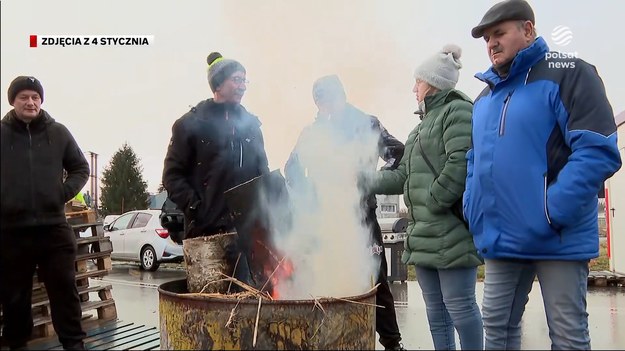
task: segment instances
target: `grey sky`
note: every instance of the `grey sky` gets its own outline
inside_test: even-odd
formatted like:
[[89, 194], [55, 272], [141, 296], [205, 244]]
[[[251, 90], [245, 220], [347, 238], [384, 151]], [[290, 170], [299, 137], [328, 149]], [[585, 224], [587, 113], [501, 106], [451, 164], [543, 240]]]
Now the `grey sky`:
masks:
[[[262, 120], [270, 168], [282, 168], [302, 128], [313, 120], [315, 111], [310, 91], [313, 81], [320, 76], [336, 72], [343, 81], [350, 101], [361, 109], [378, 116], [389, 131], [402, 141], [419, 120], [412, 113], [416, 108], [412, 74], [415, 66], [448, 43], [459, 44], [463, 50], [463, 65], [458, 88], [474, 99], [485, 86], [472, 75], [489, 67], [484, 41], [471, 38], [470, 30], [496, 0], [460, 1], [408, 0], [400, 1], [353, 0], [349, 1], [289, 1], [285, 0], [245, 1], [49, 1], [3, 0], [1, 5], [1, 85], [4, 93], [16, 75], [34, 75], [42, 81], [45, 91], [43, 108], [72, 131], [82, 149], [100, 154], [98, 161], [100, 174], [112, 155], [125, 142], [131, 145], [141, 159], [149, 191], [155, 191], [160, 183], [163, 161], [173, 122], [193, 105], [211, 95], [206, 78], [206, 55], [214, 50], [238, 60], [246, 67], [250, 83], [242, 104]], [[608, 0], [582, 1], [535, 1], [530, 1], [536, 14], [537, 29], [553, 50], [573, 52], [596, 66], [604, 82], [616, 115], [625, 109], [625, 88], [622, 83], [625, 52], [621, 31], [617, 27], [623, 20], [625, 2]], [[49, 47], [29, 48], [30, 34], [47, 35], [155, 35], [155, 43], [148, 47]], [[574, 39], [566, 46], [555, 45], [550, 33], [558, 25], [569, 26]], [[5, 96], [0, 100], [3, 115], [11, 109]]]

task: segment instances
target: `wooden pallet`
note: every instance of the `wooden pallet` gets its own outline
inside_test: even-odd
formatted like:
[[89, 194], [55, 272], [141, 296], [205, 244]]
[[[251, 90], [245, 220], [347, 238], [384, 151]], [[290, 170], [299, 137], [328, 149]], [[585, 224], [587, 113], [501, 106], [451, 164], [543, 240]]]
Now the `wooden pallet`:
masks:
[[588, 286], [602, 287], [611, 286], [625, 286], [625, 275], [609, 271], [590, 271], [588, 278]]
[[[91, 218], [88, 217], [96, 214], [91, 210], [77, 213], [68, 213], [68, 221], [73, 214], [76, 224], [72, 225], [76, 238], [77, 245], [76, 268], [76, 283], [78, 288], [83, 316], [83, 325], [95, 322], [109, 321], [117, 319], [117, 312], [110, 285], [98, 286], [90, 286], [89, 278], [100, 278], [106, 276], [112, 269], [112, 264], [110, 256], [113, 248], [109, 238], [104, 236], [102, 222], [96, 222], [78, 223]], [[43, 283], [36, 281], [36, 275], [33, 287], [33, 297], [32, 308], [34, 325], [33, 338], [53, 336], [54, 332], [50, 315], [49, 301]], [[90, 231], [90, 237], [80, 237], [81, 232]], [[90, 297], [98, 295], [94, 300]]]
[[[78, 289], [81, 305], [83, 325], [96, 321], [105, 321], [117, 319], [117, 314], [115, 302], [112, 296], [112, 285], [97, 285], [95, 286], [85, 286]], [[53, 336], [55, 332], [52, 325], [50, 303], [47, 295], [33, 296], [32, 310], [34, 327], [32, 338], [37, 338]], [[98, 300], [90, 300], [90, 294], [97, 294]]]
[[88, 207], [80, 202], [79, 201], [71, 200], [72, 201], [66, 203], [64, 206], [65, 213], [68, 213], [81, 211], [88, 210]]
[[[112, 285], [90, 285], [89, 278], [100, 278], [107, 275], [112, 268], [110, 255], [112, 251], [112, 245], [109, 238], [104, 236], [103, 225], [95, 220], [95, 211], [91, 210], [71, 212], [66, 213], [67, 218], [72, 227], [76, 237], [77, 247], [77, 255], [75, 263], [76, 271], [76, 282], [81, 303], [82, 315], [82, 323], [85, 328], [96, 323], [100, 323], [117, 319], [117, 313], [115, 303], [111, 291]], [[32, 337], [34, 339], [54, 336], [55, 332], [52, 326], [50, 304], [44, 284], [38, 281], [38, 277], [36, 273], [33, 278], [33, 284], [31, 308], [34, 326]], [[89, 230], [91, 235], [87, 237], [80, 237], [80, 233]]]
[[[156, 350], [160, 349], [160, 333], [158, 329], [142, 325], [115, 320], [115, 321], [102, 322], [94, 324], [86, 330], [87, 337], [85, 340], [85, 347], [90, 350]], [[49, 337], [30, 341], [28, 345], [28, 350], [49, 350], [62, 349], [61, 345], [56, 337]]]
[[87, 210], [71, 212], [66, 212], [66, 216], [68, 223], [72, 225], [83, 224], [95, 223], [97, 219], [97, 215], [94, 209], [89, 209]]
[[[72, 227], [75, 233], [77, 238], [78, 238], [80, 233], [85, 231], [86, 230], [93, 229], [92, 231], [92, 236], [98, 236], [103, 237], [104, 235], [103, 223], [101, 222], [89, 222], [91, 223], [74, 224]], [[96, 234], [93, 234], [94, 230]]]

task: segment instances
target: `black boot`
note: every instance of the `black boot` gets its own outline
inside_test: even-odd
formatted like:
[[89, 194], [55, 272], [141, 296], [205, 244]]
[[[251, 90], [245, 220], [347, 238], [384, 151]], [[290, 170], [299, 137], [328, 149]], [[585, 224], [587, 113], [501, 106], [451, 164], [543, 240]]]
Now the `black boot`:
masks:
[[84, 342], [80, 341], [82, 342], [78, 342], [70, 344], [63, 345], [63, 349], [66, 350], [86, 350], [84, 343]]

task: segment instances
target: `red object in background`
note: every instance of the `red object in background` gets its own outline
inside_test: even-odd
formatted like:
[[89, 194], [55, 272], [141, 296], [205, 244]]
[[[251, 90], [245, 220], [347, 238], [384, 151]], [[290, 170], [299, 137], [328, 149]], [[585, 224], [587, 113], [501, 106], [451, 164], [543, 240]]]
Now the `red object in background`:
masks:
[[160, 237], [166, 239], [169, 235], [169, 233], [167, 229], [155, 229], [156, 234]]
[[605, 188], [605, 210], [604, 210], [606, 222], [606, 233], [607, 239], [606, 237], [607, 245], [607, 256], [609, 260], [611, 257], [611, 226], [610, 209], [609, 194], [609, 190]]
[[37, 47], [37, 35], [30, 35], [30, 45], [31, 49], [33, 47]]

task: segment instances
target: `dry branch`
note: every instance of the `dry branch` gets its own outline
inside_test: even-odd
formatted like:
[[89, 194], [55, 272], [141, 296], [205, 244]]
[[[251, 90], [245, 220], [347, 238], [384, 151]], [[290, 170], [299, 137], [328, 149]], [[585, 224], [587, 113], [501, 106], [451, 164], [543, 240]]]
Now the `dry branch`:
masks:
[[[233, 269], [233, 270], [232, 274], [233, 278], [236, 272], [241, 255], [241, 253], [239, 253]], [[231, 288], [232, 284], [232, 282], [231, 280], [228, 286], [227, 293], [230, 293]]]
[[228, 328], [232, 322], [236, 314], [236, 309], [238, 306], [241, 300], [240, 298], [237, 302], [237, 303], [233, 308], [225, 325], [226, 328]]
[[325, 321], [326, 312], [319, 300], [315, 298], [311, 295], [314, 301], [313, 310], [316, 308], [320, 309], [323, 312], [324, 316], [321, 321], [321, 322], [317, 328], [316, 329], [311, 338], [312, 339], [315, 337], [323, 325]]
[[368, 306], [381, 308], [385, 308], [385, 307], [380, 305], [374, 304], [365, 303], [342, 298], [332, 297], [319, 297], [323, 299], [334, 300], [338, 300], [350, 303]]
[[280, 266], [286, 258], [286, 256], [284, 256], [278, 263], [277, 265], [264, 284], [260, 290], [263, 291], [267, 285], [270, 281], [274, 274], [276, 273]]
[[252, 346], [255, 347], [256, 345], [258, 329], [259, 320], [262, 298], [259, 297], [258, 302], [258, 307], [256, 316], [254, 332], [253, 337], [253, 342]]

